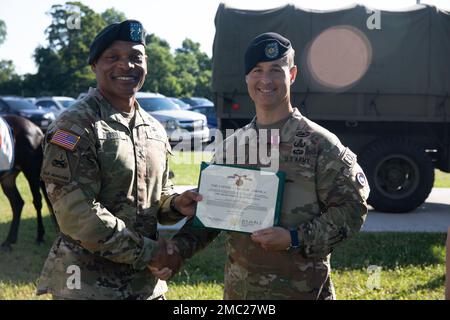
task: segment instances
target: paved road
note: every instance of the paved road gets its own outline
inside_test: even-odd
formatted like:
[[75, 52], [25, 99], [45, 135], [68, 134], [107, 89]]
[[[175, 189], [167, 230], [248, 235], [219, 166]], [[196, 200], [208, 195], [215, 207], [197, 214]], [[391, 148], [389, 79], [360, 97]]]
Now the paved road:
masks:
[[446, 232], [450, 226], [450, 188], [434, 188], [424, 204], [412, 212], [405, 214], [401, 214], [383, 213], [377, 212], [372, 209], [369, 213], [365, 224], [363, 227], [363, 231], [412, 231], [435, 232]]
[[[376, 232], [383, 231], [393, 231], [406, 232], [410, 231], [423, 232], [446, 232], [450, 225], [450, 188], [434, 188], [424, 204], [410, 213], [404, 214], [381, 213], [371, 209], [363, 227], [363, 231], [372, 231]], [[179, 193], [195, 187], [191, 186], [177, 186], [175, 190]], [[180, 227], [184, 222], [173, 226], [175, 229]]]

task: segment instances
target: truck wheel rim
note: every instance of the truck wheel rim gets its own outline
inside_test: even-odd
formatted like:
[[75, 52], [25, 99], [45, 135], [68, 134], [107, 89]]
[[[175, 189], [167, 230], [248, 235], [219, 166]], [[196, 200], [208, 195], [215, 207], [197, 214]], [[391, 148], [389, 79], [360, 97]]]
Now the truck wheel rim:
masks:
[[410, 159], [410, 158], [403, 155], [389, 155], [381, 160], [375, 169], [375, 183], [377, 190], [381, 192], [386, 197], [394, 199], [401, 199], [410, 196], [418, 187], [420, 175], [419, 169], [415, 162]]

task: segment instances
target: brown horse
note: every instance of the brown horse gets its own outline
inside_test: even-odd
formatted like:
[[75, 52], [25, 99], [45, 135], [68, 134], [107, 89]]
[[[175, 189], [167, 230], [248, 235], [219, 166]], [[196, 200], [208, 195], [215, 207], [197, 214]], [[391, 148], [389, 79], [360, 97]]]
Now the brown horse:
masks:
[[10, 251], [11, 245], [17, 242], [18, 232], [21, 214], [24, 204], [24, 202], [16, 186], [16, 179], [21, 170], [28, 181], [32, 195], [34, 206], [37, 212], [37, 236], [36, 241], [39, 245], [44, 242], [44, 234], [45, 232], [41, 214], [42, 206], [42, 201], [40, 189], [42, 190], [50, 211], [53, 221], [55, 222], [52, 208], [47, 195], [44, 184], [40, 179], [40, 174], [43, 158], [42, 143], [44, 136], [40, 128], [27, 119], [21, 117], [10, 115], [5, 115], [1, 117], [8, 123], [12, 130], [14, 138], [14, 165], [11, 171], [0, 173], [0, 183], [4, 192], [10, 203], [13, 213], [13, 217], [9, 232], [5, 241], [1, 244], [0, 249]]

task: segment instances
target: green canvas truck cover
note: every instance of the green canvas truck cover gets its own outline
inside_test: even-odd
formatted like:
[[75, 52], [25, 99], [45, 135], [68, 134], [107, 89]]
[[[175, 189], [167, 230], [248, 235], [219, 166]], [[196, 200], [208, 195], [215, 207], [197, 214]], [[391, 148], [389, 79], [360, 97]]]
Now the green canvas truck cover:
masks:
[[251, 39], [264, 32], [275, 31], [290, 39], [296, 52], [296, 63], [299, 67], [300, 75], [292, 88], [292, 93], [317, 92], [329, 92], [330, 88], [315, 81], [308, 69], [307, 52], [315, 38], [329, 28], [343, 26], [362, 33], [368, 41], [371, 55], [367, 70], [355, 83], [342, 89], [348, 93], [375, 93], [386, 94], [447, 96], [450, 90], [450, 17], [450, 13], [427, 5], [417, 5], [405, 11], [379, 11], [379, 29], [369, 29], [368, 20], [377, 11], [361, 5], [357, 5], [334, 11], [305, 10], [290, 4], [279, 8], [261, 11], [240, 10], [220, 4], [215, 19], [216, 31], [213, 49], [213, 71], [212, 88], [214, 93], [246, 93], [244, 65], [244, 52]]

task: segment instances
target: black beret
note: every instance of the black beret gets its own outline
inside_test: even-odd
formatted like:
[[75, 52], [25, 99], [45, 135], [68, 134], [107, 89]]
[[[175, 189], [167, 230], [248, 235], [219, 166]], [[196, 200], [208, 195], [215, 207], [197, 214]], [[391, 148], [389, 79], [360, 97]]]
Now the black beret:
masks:
[[90, 50], [88, 62], [91, 65], [96, 61], [103, 52], [105, 50], [115, 41], [118, 40], [132, 42], [145, 45], [145, 37], [146, 35], [145, 30], [140, 22], [135, 20], [126, 20], [120, 23], [114, 23], [106, 27], [97, 35], [93, 41], [90, 46]]
[[292, 48], [290, 41], [284, 37], [277, 33], [271, 32], [267, 32], [259, 35], [252, 40], [246, 50], [245, 55], [245, 73], [246, 75], [260, 62], [272, 61], [277, 60], [287, 55], [290, 48]]

